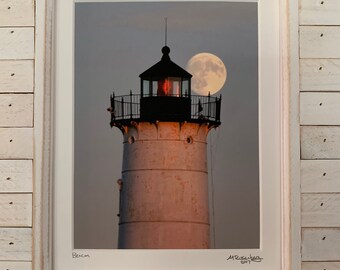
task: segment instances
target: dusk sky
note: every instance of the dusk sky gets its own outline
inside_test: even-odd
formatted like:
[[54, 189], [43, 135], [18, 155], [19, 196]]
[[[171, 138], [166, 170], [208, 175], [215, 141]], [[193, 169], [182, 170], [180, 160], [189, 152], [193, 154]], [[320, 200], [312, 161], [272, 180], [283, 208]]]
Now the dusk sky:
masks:
[[[114, 91], [116, 95], [128, 94], [131, 90], [137, 95], [140, 91], [140, 81], [138, 76], [161, 59], [161, 49], [164, 45], [164, 17], [168, 18], [168, 30], [167, 45], [171, 48], [170, 57], [175, 63], [184, 68], [191, 57], [202, 52], [211, 53], [219, 57], [224, 63], [228, 71], [227, 83], [216, 95], [222, 94], [221, 126], [209, 133], [208, 146], [211, 241], [211, 248], [259, 248], [259, 199], [258, 122], [258, 84], [257, 3], [205, 2], [147, 2], [143, 3], [113, 2], [111, 3], [76, 3], [75, 44], [75, 231], [75, 248], [117, 248], [118, 228], [118, 186], [116, 182], [121, 176], [123, 148], [123, 136], [117, 128], [109, 128], [110, 116], [106, 110], [109, 106], [109, 96]], [[212, 208], [212, 194], [214, 194], [214, 212]]]

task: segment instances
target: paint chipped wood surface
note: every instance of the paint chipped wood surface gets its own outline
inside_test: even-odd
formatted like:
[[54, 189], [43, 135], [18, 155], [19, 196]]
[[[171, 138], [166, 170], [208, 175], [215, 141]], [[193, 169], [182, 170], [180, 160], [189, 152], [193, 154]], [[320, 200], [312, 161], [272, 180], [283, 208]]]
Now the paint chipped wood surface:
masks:
[[21, 92], [33, 92], [33, 60], [19, 60], [17, 61], [0, 61], [0, 93]]
[[32, 227], [32, 194], [0, 194], [0, 227]]
[[18, 260], [25, 261], [31, 261], [32, 257], [32, 228], [0, 228], [0, 260], [3, 261], [9, 260], [14, 261]]
[[340, 194], [303, 194], [301, 200], [302, 210], [302, 227], [340, 227]]
[[340, 160], [301, 160], [301, 193], [325, 193], [340, 192]]
[[302, 231], [302, 261], [340, 261], [340, 228], [303, 228]]
[[1, 144], [0, 151], [0, 159], [33, 159], [33, 128], [0, 128], [0, 140]]
[[34, 27], [11, 27], [9, 28], [0, 28], [0, 59], [34, 59]]
[[33, 127], [33, 94], [0, 94], [0, 127]]
[[[340, 59], [300, 59], [300, 91], [340, 91]], [[339, 16], [340, 19], [340, 13]]]
[[340, 126], [335, 126], [330, 127], [328, 126], [302, 126], [301, 129], [301, 159], [340, 159]]
[[340, 58], [340, 26], [300, 26], [300, 58]]
[[340, 125], [340, 93], [300, 93], [300, 125]]
[[300, 24], [303, 25], [340, 25], [340, 0], [300, 0]]
[[0, 261], [0, 270], [32, 270], [32, 264], [31, 262], [27, 262], [11, 261]]
[[0, 26], [34, 26], [34, 0], [0, 0]]
[[302, 270], [339, 270], [340, 268], [340, 262], [303, 262], [302, 265]]

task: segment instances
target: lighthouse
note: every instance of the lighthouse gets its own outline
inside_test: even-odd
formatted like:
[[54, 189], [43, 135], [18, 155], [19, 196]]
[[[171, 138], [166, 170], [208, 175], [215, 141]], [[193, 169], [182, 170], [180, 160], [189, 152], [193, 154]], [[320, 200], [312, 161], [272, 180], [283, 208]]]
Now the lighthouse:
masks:
[[192, 75], [176, 64], [170, 58], [170, 48], [165, 45], [162, 49], [162, 56], [160, 61], [139, 75], [140, 79], [140, 94], [129, 93], [123, 96], [116, 96], [112, 94], [110, 98], [111, 127], [116, 127], [120, 129], [123, 135], [123, 154], [122, 177], [118, 180], [120, 197], [119, 202], [119, 225], [118, 248], [125, 249], [204, 249], [209, 248], [210, 236], [207, 155], [207, 136], [210, 130], [220, 125], [221, 97], [191, 95], [191, 81]]

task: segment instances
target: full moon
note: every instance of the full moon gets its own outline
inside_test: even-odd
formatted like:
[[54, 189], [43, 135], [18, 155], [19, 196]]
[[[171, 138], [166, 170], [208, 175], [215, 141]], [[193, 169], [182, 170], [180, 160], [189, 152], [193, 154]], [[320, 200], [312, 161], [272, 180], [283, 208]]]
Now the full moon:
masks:
[[191, 82], [191, 87], [193, 91], [200, 95], [206, 95], [210, 92], [211, 95], [217, 92], [222, 88], [226, 81], [227, 76], [227, 72], [226, 68], [224, 64], [220, 58], [213, 54], [207, 53], [200, 53], [195, 55], [189, 60], [187, 64], [187, 71], [193, 75]]

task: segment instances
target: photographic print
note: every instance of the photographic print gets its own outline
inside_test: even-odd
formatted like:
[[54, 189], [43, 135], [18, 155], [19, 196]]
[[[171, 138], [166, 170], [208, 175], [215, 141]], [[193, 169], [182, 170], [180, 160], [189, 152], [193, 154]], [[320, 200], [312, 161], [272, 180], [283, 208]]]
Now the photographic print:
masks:
[[209, 2], [109, 2], [105, 3], [75, 3], [75, 67], [74, 173], [74, 249], [260, 249], [259, 109], [258, 62], [258, 20], [257, 3]]

